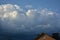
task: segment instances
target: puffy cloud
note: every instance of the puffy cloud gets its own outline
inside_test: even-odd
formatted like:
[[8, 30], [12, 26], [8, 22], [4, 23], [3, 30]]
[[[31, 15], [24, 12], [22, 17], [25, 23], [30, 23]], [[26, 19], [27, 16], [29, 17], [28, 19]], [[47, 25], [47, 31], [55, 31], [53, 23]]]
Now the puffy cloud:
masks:
[[[17, 32], [15, 33], [22, 32], [36, 32], [34, 33], [43, 32], [48, 32], [52, 31], [50, 32], [57, 31], [59, 31], [60, 29], [59, 25], [60, 27], [60, 14], [49, 10], [47, 9], [40, 9], [42, 10], [34, 9], [28, 9], [27, 12], [23, 12], [25, 11], [19, 6], [17, 5], [7, 4], [3, 4], [5, 5], [0, 5], [0, 22], [1, 20], [0, 24], [3, 26], [1, 26], [4, 31], [11, 32]], [[59, 30], [57, 30], [57, 29], [58, 29]], [[41, 32], [41, 30], [42, 30], [42, 31]]]
[[[30, 28], [32, 28], [31, 30], [33, 30], [38, 32], [40, 30], [40, 33], [42, 29], [42, 32], [49, 32], [49, 31], [59, 31], [59, 30], [56, 30], [59, 29], [60, 27], [57, 25], [60, 24], [60, 21], [57, 20], [60, 20], [59, 16], [60, 14], [57, 13], [52, 11], [50, 11], [48, 9], [43, 9], [39, 11], [39, 10], [35, 10], [34, 8], [33, 10], [28, 10], [26, 13], [30, 20], [32, 18], [32, 20], [30, 21], [30, 24], [33, 26], [31, 26], [29, 24]], [[49, 31], [47, 31], [48, 29]], [[31, 22], [31, 21], [33, 21]], [[32, 24], [33, 24], [33, 25]], [[57, 28], [57, 29], [56, 28]]]
[[[9, 30], [11, 29], [12, 31], [14, 29], [15, 31], [15, 28], [19, 26], [19, 23], [21, 24], [25, 19], [25, 15], [22, 8], [21, 8], [17, 5], [7, 4], [3, 4], [5, 5], [0, 5], [0, 19], [2, 27], [2, 29]], [[21, 22], [21, 23], [20, 23], [20, 22]]]
[[7, 4], [4, 5], [0, 5], [0, 18], [2, 19], [9, 18], [14, 19], [19, 15], [17, 14], [21, 14], [17, 12], [19, 12], [24, 13], [22, 11], [24, 10], [22, 9], [17, 5]]
[[28, 17], [33, 19], [36, 15], [37, 14], [37, 10], [35, 9], [30, 9], [32, 10], [28, 10], [26, 13], [26, 14]]
[[17, 11], [14, 11], [10, 13], [3, 13], [5, 14], [1, 17], [6, 18], [16, 18], [17, 14]]

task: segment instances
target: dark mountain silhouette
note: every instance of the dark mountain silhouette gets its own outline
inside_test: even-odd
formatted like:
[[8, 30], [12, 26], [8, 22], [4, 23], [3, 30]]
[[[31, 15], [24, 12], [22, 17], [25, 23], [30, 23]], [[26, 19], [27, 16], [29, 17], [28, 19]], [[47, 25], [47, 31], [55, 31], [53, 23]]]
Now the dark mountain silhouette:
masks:
[[60, 38], [59, 33], [53, 33], [52, 36], [54, 38], [57, 40], [60, 40]]
[[52, 33], [52, 35], [51, 35], [44, 33], [40, 33], [42, 34], [38, 34], [36, 38], [33, 40], [60, 40], [60, 36], [59, 33]]

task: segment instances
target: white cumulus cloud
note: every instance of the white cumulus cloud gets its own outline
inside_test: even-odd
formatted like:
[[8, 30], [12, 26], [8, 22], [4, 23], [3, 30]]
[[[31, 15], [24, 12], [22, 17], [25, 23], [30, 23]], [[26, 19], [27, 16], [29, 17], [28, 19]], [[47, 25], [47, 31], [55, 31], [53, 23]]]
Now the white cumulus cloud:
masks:
[[[4, 29], [4, 31], [13, 32], [33, 32], [31, 31], [36, 32], [38, 32], [36, 33], [41, 32], [42, 29], [42, 32], [47, 31], [45, 32], [53, 31], [59, 31], [60, 29], [60, 14], [49, 10], [47, 9], [40, 9], [42, 10], [34, 9], [28, 9], [25, 13], [24, 9], [17, 5], [9, 4], [3, 4], [5, 5], [0, 5], [0, 22], [2, 26], [2, 29]], [[28, 4], [28, 6], [29, 6], [29, 5]], [[57, 29], [58, 29], [59, 30], [57, 30]]]

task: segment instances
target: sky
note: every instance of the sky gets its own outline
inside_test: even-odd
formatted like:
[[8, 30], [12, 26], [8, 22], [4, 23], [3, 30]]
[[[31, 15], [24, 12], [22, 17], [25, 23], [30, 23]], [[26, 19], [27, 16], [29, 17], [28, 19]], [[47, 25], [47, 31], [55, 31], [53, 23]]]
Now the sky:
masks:
[[18, 33], [21, 34], [19, 33], [28, 34], [36, 34], [44, 32], [48, 33], [59, 32], [60, 30], [60, 0], [0, 0], [0, 33], [7, 33], [5, 34], [9, 33], [13, 33], [13, 34]]

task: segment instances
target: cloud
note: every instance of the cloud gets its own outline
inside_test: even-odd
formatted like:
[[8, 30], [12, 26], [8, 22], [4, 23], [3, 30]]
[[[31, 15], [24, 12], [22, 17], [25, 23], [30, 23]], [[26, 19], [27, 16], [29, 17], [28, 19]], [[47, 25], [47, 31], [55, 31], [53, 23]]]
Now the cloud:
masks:
[[32, 5], [26, 5], [25, 8], [30, 9], [32, 8]]
[[[32, 32], [36, 33], [40, 32], [55, 32], [53, 31], [58, 32], [60, 30], [60, 26], [59, 28], [60, 24], [60, 14], [49, 10], [47, 9], [39, 9], [41, 10], [35, 9], [28, 9], [25, 13], [24, 9], [17, 5], [9, 4], [3, 4], [5, 5], [0, 5], [0, 20], [1, 28], [4, 32], [5, 31], [13, 33], [27, 32]], [[58, 30], [57, 31], [57, 29], [58, 29]], [[43, 31], [41, 31], [41, 30], [42, 30]]]
[[11, 30], [9, 29], [14, 30], [15, 30], [16, 27], [20, 25], [18, 25], [21, 21], [22, 23], [25, 19], [25, 15], [22, 8], [21, 8], [17, 5], [7, 4], [3, 4], [5, 5], [0, 5], [0, 19], [2, 27], [2, 29], [7, 30]]
[[[60, 20], [59, 16], [60, 14], [56, 13], [57, 12], [50, 11], [47, 9], [38, 10], [32, 9], [34, 10], [28, 10], [26, 13], [29, 18], [29, 20], [32, 19], [30, 22], [32, 23], [30, 23], [32, 26], [28, 25], [33, 29], [30, 29], [36, 31], [36, 32], [40, 30], [41, 33], [41, 29], [43, 33], [44, 32], [55, 31], [55, 32], [60, 30], [56, 30], [59, 29], [60, 27], [57, 25], [60, 24], [60, 21], [57, 20]], [[33, 24], [34, 25], [32, 25], [32, 24]], [[57, 28], [58, 29], [56, 29], [56, 28]], [[50, 31], [47, 31], [48, 30]]]
[[30, 9], [32, 10], [28, 10], [26, 13], [26, 15], [30, 18], [34, 18], [36, 16], [37, 12], [37, 10], [35, 9]]

